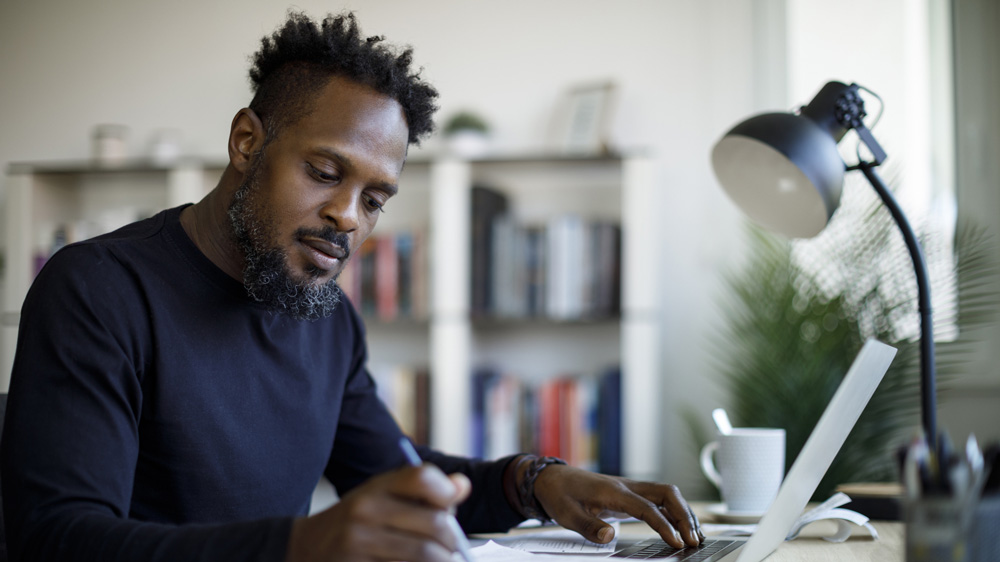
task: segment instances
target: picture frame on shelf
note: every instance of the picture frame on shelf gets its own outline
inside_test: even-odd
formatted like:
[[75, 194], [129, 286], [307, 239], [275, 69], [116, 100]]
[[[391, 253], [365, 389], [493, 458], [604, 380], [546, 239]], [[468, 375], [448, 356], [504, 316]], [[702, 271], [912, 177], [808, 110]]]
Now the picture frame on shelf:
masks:
[[573, 86], [564, 95], [553, 116], [552, 144], [556, 151], [563, 154], [594, 155], [609, 153], [609, 137], [616, 87], [611, 80]]

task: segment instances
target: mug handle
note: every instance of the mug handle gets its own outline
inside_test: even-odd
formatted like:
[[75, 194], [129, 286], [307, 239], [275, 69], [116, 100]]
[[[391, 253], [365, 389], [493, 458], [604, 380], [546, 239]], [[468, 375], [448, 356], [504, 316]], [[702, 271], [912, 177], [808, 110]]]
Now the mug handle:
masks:
[[717, 488], [721, 488], [721, 476], [714, 465], [712, 457], [713, 453], [719, 448], [719, 441], [714, 441], [705, 445], [700, 454], [700, 462], [702, 470], [705, 475]]

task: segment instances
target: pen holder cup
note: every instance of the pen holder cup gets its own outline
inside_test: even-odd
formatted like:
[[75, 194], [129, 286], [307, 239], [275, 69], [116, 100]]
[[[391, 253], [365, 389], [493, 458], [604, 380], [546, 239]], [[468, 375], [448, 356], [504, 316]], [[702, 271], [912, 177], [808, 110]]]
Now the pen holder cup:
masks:
[[971, 506], [965, 506], [954, 498], [930, 496], [906, 502], [904, 506], [906, 553], [905, 562], [991, 562], [1000, 560], [1000, 495], [990, 495]]

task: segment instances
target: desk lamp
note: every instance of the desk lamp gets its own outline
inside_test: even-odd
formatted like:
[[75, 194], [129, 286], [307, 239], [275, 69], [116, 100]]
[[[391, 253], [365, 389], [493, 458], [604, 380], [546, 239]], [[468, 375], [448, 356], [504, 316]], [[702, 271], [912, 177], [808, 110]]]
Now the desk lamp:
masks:
[[[839, 204], [845, 172], [859, 169], [872, 185], [900, 229], [914, 266], [918, 291], [918, 309], [920, 317], [921, 398], [922, 422], [925, 438], [933, 451], [936, 437], [935, 368], [932, 316], [929, 281], [924, 256], [915, 234], [892, 194], [874, 169], [886, 159], [886, 154], [863, 121], [866, 114], [859, 90], [871, 91], [857, 85], [829, 81], [811, 101], [797, 113], [769, 113], [753, 116], [735, 126], [720, 139], [712, 151], [712, 164], [718, 180], [731, 198], [751, 219], [769, 229], [794, 238], [813, 237], [824, 228]], [[846, 166], [837, 149], [837, 144], [852, 128], [871, 153], [870, 161], [860, 158], [856, 165]]]

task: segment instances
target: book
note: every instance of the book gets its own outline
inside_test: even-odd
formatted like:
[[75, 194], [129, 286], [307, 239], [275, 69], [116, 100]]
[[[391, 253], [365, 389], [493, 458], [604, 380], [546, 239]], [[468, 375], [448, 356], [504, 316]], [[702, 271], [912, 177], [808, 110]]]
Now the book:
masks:
[[417, 266], [414, 262], [414, 250], [415, 236], [409, 232], [400, 232], [395, 235], [395, 242], [397, 259], [396, 308], [395, 314], [402, 317], [414, 317], [414, 303], [415, 297], [414, 282]]
[[492, 297], [488, 310], [492, 316], [503, 318], [519, 318], [527, 315], [527, 304], [525, 298], [526, 279], [524, 274], [525, 268], [524, 230], [508, 215], [500, 215], [494, 221], [492, 227], [492, 262], [491, 266], [492, 280]]
[[429, 311], [429, 300], [428, 271], [429, 263], [428, 258], [427, 237], [423, 231], [419, 230], [412, 233], [411, 278], [411, 317], [419, 319], [427, 318]]
[[519, 396], [520, 384], [516, 378], [509, 376], [502, 376], [494, 379], [487, 396], [484, 428], [485, 434], [484, 459], [496, 459], [520, 452], [519, 447], [520, 419], [518, 415], [517, 401]]
[[591, 225], [591, 230], [593, 254], [593, 276], [591, 280], [591, 306], [588, 314], [597, 317], [610, 317], [620, 313], [621, 273], [621, 228], [616, 224], [605, 222], [596, 222]]
[[579, 380], [567, 378], [560, 378], [555, 381], [558, 395], [558, 411], [555, 415], [558, 419], [558, 455], [572, 465], [577, 466], [581, 465], [582, 456], [579, 447], [582, 436], [582, 416], [579, 397]]
[[599, 398], [597, 404], [597, 413], [596, 428], [598, 445], [597, 462], [599, 472], [612, 475], [622, 475], [621, 437], [622, 429], [621, 398], [621, 370], [616, 367], [606, 372], [599, 380]]
[[355, 265], [359, 268], [360, 288], [359, 292], [360, 296], [357, 304], [362, 315], [369, 316], [375, 316], [377, 311], [376, 298], [376, 260], [377, 238], [369, 237], [358, 247]]
[[373, 237], [375, 248], [374, 282], [375, 298], [375, 309], [378, 318], [383, 321], [391, 321], [395, 319], [398, 312], [399, 286], [400, 275], [399, 266], [399, 260], [397, 248], [397, 240], [394, 235]]
[[585, 237], [586, 227], [582, 218], [576, 215], [563, 215], [552, 219], [548, 224], [547, 234], [546, 291], [546, 310], [549, 317], [562, 320], [571, 320], [581, 318], [584, 314], [585, 268]]
[[418, 368], [415, 375], [414, 405], [415, 409], [414, 429], [411, 436], [415, 443], [422, 445], [430, 445], [431, 439], [431, 416], [432, 408], [430, 388], [431, 377], [427, 368]]
[[563, 457], [561, 436], [562, 430], [561, 424], [562, 420], [560, 413], [560, 404], [559, 379], [555, 379], [544, 382], [538, 389], [538, 445], [537, 454], [545, 456]]
[[493, 268], [493, 223], [501, 216], [507, 214], [508, 198], [500, 191], [481, 185], [474, 185], [471, 190], [471, 295], [470, 310], [473, 316], [489, 315], [494, 301]]
[[425, 368], [408, 365], [377, 365], [370, 368], [370, 372], [375, 383], [377, 394], [392, 415], [402, 431], [418, 443], [425, 444], [429, 442], [430, 415], [429, 374]]
[[472, 395], [471, 399], [470, 432], [471, 442], [470, 446], [471, 454], [474, 458], [485, 458], [486, 450], [487, 397], [494, 380], [499, 376], [492, 368], [482, 367], [475, 370], [472, 376], [471, 383]]
[[524, 231], [524, 284], [525, 313], [532, 317], [544, 316], [546, 309], [546, 302], [545, 298], [546, 286], [546, 231], [544, 227], [527, 227]]
[[[340, 288], [343, 295], [359, 310], [361, 305], [361, 269], [358, 264], [360, 260], [358, 255], [353, 255], [348, 262], [337, 279], [337, 283]], [[361, 254], [359, 251], [355, 254]]]

